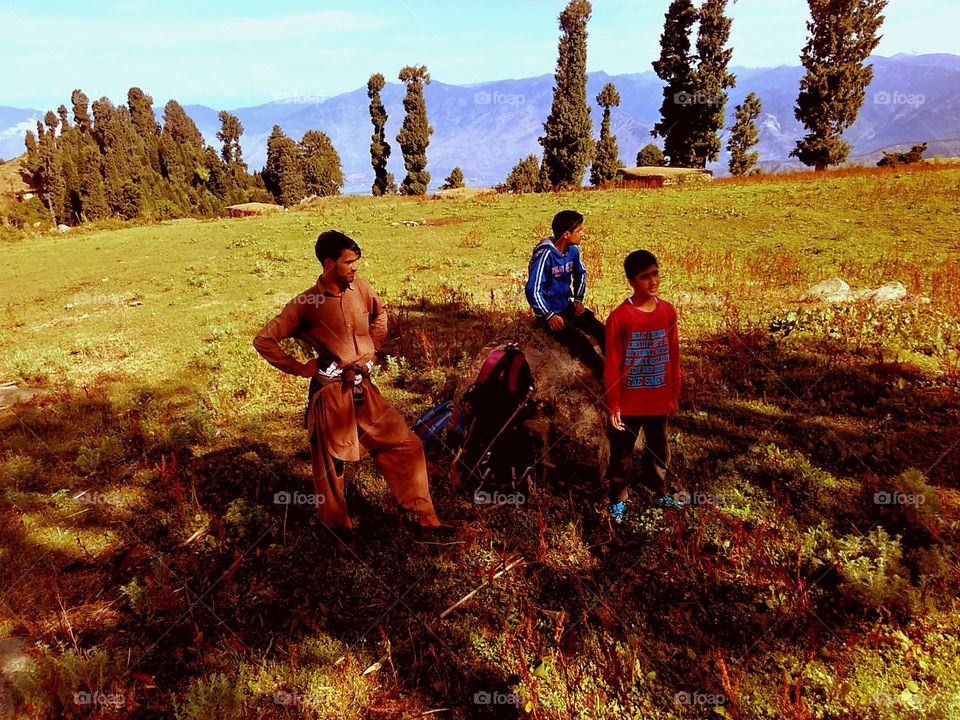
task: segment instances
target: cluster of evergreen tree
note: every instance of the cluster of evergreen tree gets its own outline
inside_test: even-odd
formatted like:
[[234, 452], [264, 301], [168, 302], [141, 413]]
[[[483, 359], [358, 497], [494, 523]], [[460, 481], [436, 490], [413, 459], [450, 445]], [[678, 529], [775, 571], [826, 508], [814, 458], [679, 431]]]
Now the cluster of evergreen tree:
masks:
[[[396, 138], [402, 153], [406, 174], [398, 189], [392, 173], [387, 172], [387, 162], [392, 150], [386, 139], [385, 127], [388, 116], [382, 102], [380, 93], [385, 86], [384, 76], [378, 72], [370, 76], [367, 86], [367, 93], [370, 100], [369, 112], [374, 131], [371, 137], [371, 161], [375, 176], [371, 192], [375, 196], [400, 193], [404, 195], [421, 196], [426, 194], [431, 175], [427, 170], [427, 149], [433, 129], [429, 124], [423, 86], [430, 84], [431, 78], [426, 66], [406, 66], [400, 70], [398, 77], [407, 87], [403, 103], [405, 114], [401, 129]], [[457, 179], [452, 172], [440, 189], [463, 186], [463, 175], [459, 168], [453, 169], [461, 174]]]
[[31, 130], [26, 135], [26, 169], [56, 224], [73, 224], [112, 217], [161, 219], [197, 215], [209, 217], [222, 214], [226, 205], [262, 198], [265, 194], [257, 179], [248, 174], [240, 152], [239, 138], [244, 129], [236, 117], [226, 112], [220, 112], [222, 127], [218, 136], [224, 143], [222, 154], [207, 146], [197, 126], [176, 100], [169, 100], [164, 109], [162, 126], [155, 120], [152, 97], [136, 87], [129, 89], [126, 105], [115, 106], [106, 96], [92, 103], [80, 89], [71, 94], [73, 124], [66, 106], [47, 112], [35, 135]]
[[[735, 86], [735, 76], [727, 70], [733, 51], [727, 47], [732, 22], [725, 14], [728, 0], [705, 0], [699, 11], [690, 0], [672, 0], [666, 14], [664, 29], [661, 39], [661, 56], [653, 65], [654, 71], [664, 82], [661, 118], [654, 126], [652, 134], [664, 138], [664, 152], [671, 166], [703, 168], [718, 157], [721, 144], [718, 132], [723, 128], [728, 89]], [[691, 35], [693, 26], [699, 22], [695, 53], [691, 53]]]
[[[728, 0], [705, 0], [699, 10], [688, 0], [672, 0], [666, 15], [661, 57], [653, 66], [665, 83], [661, 118], [652, 133], [663, 137], [669, 162], [672, 166], [703, 167], [717, 159], [721, 146], [719, 132], [723, 127], [728, 88], [735, 86], [735, 78], [727, 69], [733, 51], [726, 47], [732, 22], [725, 14]], [[545, 134], [539, 140], [544, 149], [542, 163], [535, 169], [536, 157], [530, 156], [520, 161], [511, 171], [501, 188], [519, 192], [534, 192], [580, 186], [586, 166], [591, 164], [590, 183], [597, 186], [613, 182], [621, 165], [616, 137], [610, 131], [611, 108], [619, 105], [620, 97], [614, 85], [607, 82], [595, 100], [603, 110], [599, 142], [593, 143], [586, 94], [587, 25], [592, 9], [589, 0], [571, 0], [559, 17], [561, 33], [551, 113], [544, 124]], [[664, 165], [663, 153], [653, 144], [638, 152], [638, 164]], [[756, 132], [744, 127], [740, 131], [741, 142], [756, 141]], [[695, 55], [691, 53], [691, 31], [699, 23]], [[749, 143], [741, 155], [751, 159]]]
[[262, 174], [263, 181], [267, 189], [279, 203], [285, 206], [295, 205], [306, 197], [338, 195], [344, 182], [340, 158], [329, 137], [323, 132], [312, 130], [306, 132], [298, 144], [284, 133], [279, 125], [274, 125], [267, 142], [267, 158]]
[[[155, 121], [151, 97], [135, 86], [129, 90], [126, 105], [114, 106], [106, 96], [92, 103], [80, 89], [72, 92], [73, 124], [63, 104], [26, 135], [26, 168], [54, 222], [71, 224], [110, 217], [159, 219], [192, 215], [220, 215], [228, 204], [272, 198], [288, 207], [311, 195], [339, 194], [344, 181], [339, 156], [326, 133], [310, 130], [297, 144], [275, 124], [267, 145], [267, 161], [262, 174], [248, 174], [239, 143], [243, 128], [237, 116], [221, 111], [220, 154], [206, 144], [195, 123], [174, 99], [165, 104], [162, 126]], [[660, 57], [652, 66], [664, 83], [661, 117], [651, 133], [664, 139], [664, 151], [651, 143], [638, 153], [637, 164], [702, 168], [719, 157], [728, 91], [737, 80], [729, 71], [731, 19], [725, 15], [729, 0], [704, 0], [698, 9], [692, 0], [671, 0], [665, 18]], [[856, 121], [873, 68], [862, 64], [876, 46], [887, 0], [807, 0], [810, 11], [809, 37], [801, 58], [806, 69], [795, 114], [808, 131], [791, 154], [819, 170], [843, 162], [851, 151], [841, 132]], [[533, 154], [518, 162], [500, 188], [524, 193], [579, 187], [588, 166], [592, 185], [611, 183], [621, 166], [616, 137], [611, 134], [611, 108], [620, 105], [620, 96], [613, 84], [607, 83], [595, 100], [603, 110], [599, 141], [594, 143], [586, 93], [587, 25], [593, 8], [588, 0], [570, 0], [559, 16], [560, 37], [551, 111], [544, 124], [542, 161]], [[406, 86], [404, 123], [397, 137], [406, 171], [399, 193], [423, 196], [429, 183], [426, 151], [433, 128], [429, 125], [423, 89], [432, 80], [425, 66], [406, 66], [398, 74]], [[732, 175], [755, 172], [760, 100], [751, 92], [737, 109], [727, 145]], [[371, 74], [367, 87], [372, 124], [371, 161], [375, 175], [372, 194], [381, 195], [398, 191], [387, 165], [391, 149], [385, 137], [387, 114], [380, 97], [385, 77]], [[463, 173], [457, 167], [443, 187], [462, 187]], [[695, 25], [699, 26], [694, 53], [690, 36]]]
[[543, 192], [549, 190], [547, 183], [547, 176], [545, 172], [541, 174], [541, 162], [535, 154], [531, 154], [519, 161], [511, 170], [502, 184], [497, 186], [497, 190], [518, 193], [526, 193]]
[[[704, 0], [697, 8], [692, 0], [671, 0], [665, 15], [660, 58], [652, 64], [656, 73], [664, 82], [661, 116], [651, 133], [664, 139], [663, 151], [651, 143], [638, 152], [637, 165], [666, 165], [701, 168], [718, 159], [729, 89], [737, 82], [728, 68], [733, 52], [728, 46], [732, 21], [726, 14], [728, 0]], [[888, 0], [807, 0], [810, 13], [808, 41], [800, 58], [807, 72], [802, 81], [795, 114], [808, 130], [791, 154], [819, 171], [846, 160], [851, 146], [842, 139], [842, 132], [856, 121], [873, 69], [863, 63], [879, 43], [879, 32]], [[552, 108], [539, 139], [544, 151], [540, 164], [534, 154], [518, 162], [499, 189], [529, 192], [580, 186], [585, 167], [592, 161], [590, 182], [601, 186], [615, 178], [620, 165], [616, 140], [610, 133], [610, 108], [620, 104], [616, 88], [608, 82], [596, 100], [604, 112], [599, 141], [594, 148], [586, 96], [587, 23], [592, 9], [589, 0], [570, 0], [559, 19], [561, 32]], [[762, 111], [760, 100], [751, 92], [736, 109], [727, 145], [731, 175], [758, 173], [758, 153], [752, 150], [760, 138], [755, 124]], [[690, 37], [697, 26], [695, 48]]]
[[907, 152], [893, 152], [883, 151], [883, 156], [877, 163], [877, 167], [891, 167], [914, 164], [921, 162], [927, 149], [927, 142], [921, 144], [912, 146], [911, 150]]

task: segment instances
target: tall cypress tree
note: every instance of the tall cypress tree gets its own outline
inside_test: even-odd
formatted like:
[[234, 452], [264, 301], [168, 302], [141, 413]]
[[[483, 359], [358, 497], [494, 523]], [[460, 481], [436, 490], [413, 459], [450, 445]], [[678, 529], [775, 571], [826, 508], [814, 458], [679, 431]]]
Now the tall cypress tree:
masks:
[[732, 54], [732, 49], [726, 47], [730, 35], [731, 19], [725, 15], [727, 0], [705, 0], [700, 10], [697, 49], [698, 66], [693, 73], [692, 124], [690, 140], [692, 153], [695, 158], [694, 167], [704, 168], [706, 164], [717, 160], [721, 147], [719, 132], [724, 127], [727, 96], [726, 90], [735, 86], [737, 78], [727, 70]]
[[204, 142], [203, 137], [193, 120], [176, 100], [171, 99], [165, 106], [163, 116], [163, 132], [169, 134], [174, 141], [181, 144], [188, 144], [199, 150], [203, 149]]
[[823, 172], [829, 165], [840, 165], [848, 157], [851, 146], [841, 138], [844, 130], [854, 123], [863, 104], [866, 88], [873, 78], [873, 68], [863, 64], [881, 40], [878, 32], [884, 20], [882, 13], [889, 0], [807, 0], [811, 17], [807, 24], [809, 36], [800, 58], [807, 72], [801, 81], [795, 116], [808, 130], [791, 153], [806, 165]]
[[220, 155], [225, 165], [227, 192], [225, 199], [230, 202], [242, 202], [247, 199], [247, 190], [249, 186], [249, 177], [247, 173], [247, 166], [242, 157], [242, 150], [240, 139], [244, 131], [243, 126], [238, 117], [224, 110], [217, 114], [221, 124], [221, 128], [217, 133], [217, 138], [222, 142], [222, 146]]
[[153, 140], [160, 132], [160, 127], [155, 118], [153, 110], [153, 100], [151, 96], [145, 93], [138, 87], [132, 87], [128, 90], [127, 103], [133, 125], [141, 138]]
[[95, 220], [108, 217], [110, 213], [104, 190], [102, 170], [103, 158], [96, 140], [92, 132], [92, 123], [89, 98], [78, 88], [71, 93], [71, 102], [75, 126], [76, 160], [79, 194], [79, 215], [81, 220]]
[[51, 110], [45, 114], [43, 123], [37, 122], [36, 169], [32, 178], [39, 189], [41, 197], [50, 212], [51, 221], [54, 226], [65, 219], [65, 196], [66, 190], [61, 161], [57, 146], [56, 130], [59, 120]]
[[40, 165], [39, 153], [37, 137], [32, 130], [28, 130], [25, 135], [25, 144], [26, 152], [25, 167], [32, 180], [36, 174]]
[[541, 176], [541, 180], [553, 188], [581, 187], [584, 173], [593, 155], [592, 125], [586, 93], [587, 26], [592, 10], [589, 0], [571, 0], [559, 16], [560, 37], [551, 111], [544, 125], [544, 135], [538, 139], [543, 148], [543, 164], [547, 174]]
[[83, 132], [88, 132], [91, 128], [91, 120], [89, 112], [89, 99], [81, 90], [75, 89], [71, 95], [71, 100], [74, 117], [74, 121], [79, 130]]
[[61, 129], [61, 133], [67, 131], [70, 127], [68, 116], [68, 111], [65, 105], [61, 104], [58, 108], [57, 113], [58, 118]]
[[758, 143], [759, 137], [755, 122], [762, 111], [761, 101], [752, 91], [746, 97], [742, 105], [738, 105], [735, 110], [735, 121], [731, 131], [727, 146], [730, 155], [729, 164], [729, 172], [735, 176], [746, 175], [758, 163], [759, 155], [756, 151], [751, 152], [752, 148]]
[[103, 157], [104, 194], [111, 212], [123, 218], [128, 219], [140, 216], [142, 212], [143, 188], [137, 181], [138, 171], [135, 160], [137, 135], [132, 123], [130, 114], [124, 106], [115, 107], [108, 98], [104, 97], [92, 104], [94, 122], [93, 132]]
[[274, 125], [267, 143], [267, 157], [262, 176], [266, 189], [273, 194], [276, 201], [285, 206], [295, 205], [307, 195], [307, 189], [303, 174], [301, 152], [297, 143], [283, 133], [279, 125]]
[[302, 171], [307, 195], [327, 196], [339, 194], [344, 181], [340, 157], [326, 133], [314, 130], [308, 130], [304, 135], [300, 143], [300, 147], [302, 162]]
[[370, 141], [371, 163], [374, 169], [375, 177], [372, 187], [372, 195], [381, 196], [386, 193], [388, 186], [387, 162], [391, 153], [391, 149], [386, 139], [385, 128], [388, 116], [382, 102], [380, 94], [385, 86], [385, 80], [383, 74], [375, 73], [370, 76], [367, 86], [367, 93], [370, 100], [369, 110], [374, 130]]
[[102, 171], [102, 157], [94, 140], [87, 133], [82, 135], [82, 143], [79, 148], [78, 175], [81, 203], [81, 220], [96, 220], [108, 217], [110, 213], [104, 190]]
[[659, 120], [651, 131], [652, 136], [664, 138], [664, 153], [669, 159], [669, 165], [676, 167], [693, 167], [696, 161], [691, 137], [695, 120], [693, 71], [692, 66], [690, 32], [697, 19], [697, 12], [691, 0], [672, 0], [665, 17], [664, 29], [661, 38], [661, 57], [653, 63], [653, 68], [658, 77], [665, 82]]
[[616, 177], [618, 169], [622, 166], [619, 156], [619, 151], [616, 137], [610, 133], [610, 123], [611, 107], [619, 106], [621, 99], [613, 83], [606, 83], [596, 98], [598, 105], [603, 108], [600, 136], [590, 174], [590, 181], [592, 185], [599, 186], [613, 181]]
[[52, 111], [47, 111], [44, 116], [44, 124], [50, 133], [55, 135], [60, 122], [58, 116]]
[[244, 132], [244, 128], [238, 117], [223, 109], [218, 115], [222, 128], [217, 132], [217, 139], [222, 142], [221, 158], [226, 165], [231, 168], [242, 168], [242, 172], [246, 173], [246, 166], [242, 158], [242, 148], [240, 144], [240, 138]]
[[396, 139], [401, 148], [407, 173], [401, 184], [400, 190], [403, 195], [425, 195], [431, 175], [426, 169], [427, 163], [426, 151], [433, 129], [428, 122], [426, 106], [422, 88], [432, 80], [425, 66], [406, 66], [399, 72], [399, 79], [406, 84], [407, 91], [403, 101], [405, 116], [401, 129]]

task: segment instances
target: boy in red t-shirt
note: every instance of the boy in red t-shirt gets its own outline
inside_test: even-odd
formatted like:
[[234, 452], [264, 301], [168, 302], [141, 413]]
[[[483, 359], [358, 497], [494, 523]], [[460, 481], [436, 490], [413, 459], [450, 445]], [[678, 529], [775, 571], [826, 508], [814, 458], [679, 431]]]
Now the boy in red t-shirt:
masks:
[[604, 372], [605, 397], [610, 425], [608, 429], [611, 457], [607, 473], [609, 484], [609, 515], [614, 522], [622, 522], [633, 463], [633, 451], [641, 429], [643, 433], [643, 448], [640, 471], [640, 481], [652, 495], [661, 495], [660, 504], [676, 506], [678, 502], [666, 494], [666, 476], [669, 458], [667, 435], [668, 416], [677, 410], [680, 391], [680, 363], [676, 311], [671, 304], [658, 298], [660, 278], [657, 260], [653, 254], [644, 249], [629, 253], [624, 262], [624, 271], [634, 293], [612, 312], [606, 322], [606, 354]]

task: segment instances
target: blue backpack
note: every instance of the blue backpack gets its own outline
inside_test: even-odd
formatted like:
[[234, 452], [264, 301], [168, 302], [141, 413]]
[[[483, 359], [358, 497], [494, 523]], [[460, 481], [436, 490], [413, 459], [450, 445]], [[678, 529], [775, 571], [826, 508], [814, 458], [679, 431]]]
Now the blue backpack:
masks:
[[[464, 429], [464, 416], [454, 404], [452, 400], [448, 400], [429, 409], [417, 420], [412, 429], [421, 440], [425, 448], [442, 441], [445, 430], [457, 436], [462, 436]], [[454, 438], [455, 442], [448, 442], [448, 444], [459, 444], [459, 440]]]

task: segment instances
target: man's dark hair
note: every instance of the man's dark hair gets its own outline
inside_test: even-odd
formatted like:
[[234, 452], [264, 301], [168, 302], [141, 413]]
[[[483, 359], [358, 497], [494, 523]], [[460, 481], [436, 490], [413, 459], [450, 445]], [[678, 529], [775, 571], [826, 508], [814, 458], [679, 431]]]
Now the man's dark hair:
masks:
[[341, 232], [334, 230], [330, 230], [320, 233], [317, 239], [315, 247], [315, 253], [321, 265], [325, 259], [339, 260], [343, 250], [351, 250], [356, 253], [358, 257], [361, 255], [361, 249], [353, 239]]
[[651, 267], [658, 264], [656, 257], [650, 252], [646, 250], [636, 250], [627, 255], [624, 261], [624, 269], [627, 278], [632, 280], [637, 275], [643, 272]]
[[553, 219], [552, 226], [553, 238], [556, 240], [560, 239], [566, 232], [571, 231], [584, 223], [584, 216], [579, 212], [572, 210], [564, 210], [557, 213]]

